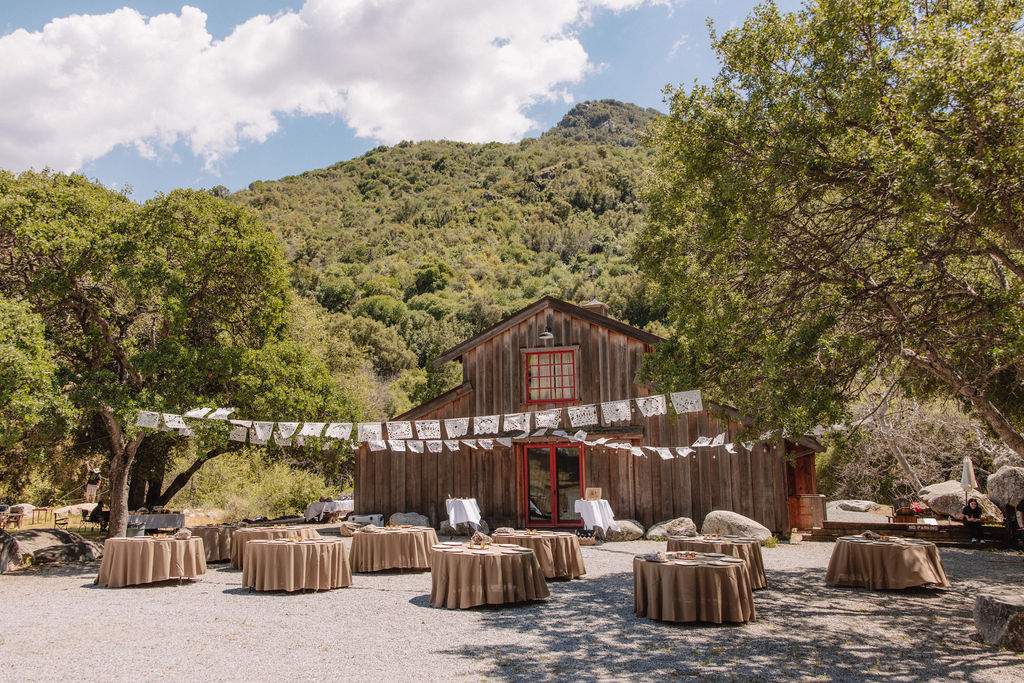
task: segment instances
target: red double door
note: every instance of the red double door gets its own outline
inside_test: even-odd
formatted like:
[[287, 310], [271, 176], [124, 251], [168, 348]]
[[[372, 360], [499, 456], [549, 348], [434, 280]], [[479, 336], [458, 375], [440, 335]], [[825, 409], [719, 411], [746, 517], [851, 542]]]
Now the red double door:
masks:
[[556, 444], [552, 445], [530, 445], [523, 448], [527, 478], [526, 526], [582, 526], [580, 515], [574, 510], [575, 501], [582, 498], [583, 462], [581, 446], [572, 444]]

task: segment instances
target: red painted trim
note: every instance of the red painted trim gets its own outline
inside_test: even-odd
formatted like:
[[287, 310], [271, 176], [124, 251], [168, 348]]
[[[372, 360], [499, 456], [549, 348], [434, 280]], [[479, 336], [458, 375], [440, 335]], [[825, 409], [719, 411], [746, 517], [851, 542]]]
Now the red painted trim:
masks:
[[[557, 520], [558, 503], [557, 496], [557, 481], [556, 448], [575, 448], [579, 455], [579, 486], [582, 495], [585, 480], [584, 475], [584, 453], [581, 445], [569, 443], [558, 443], [556, 444], [523, 444], [522, 456], [525, 478], [525, 498], [526, 526], [581, 527], [583, 527], [583, 519], [566, 521]], [[530, 475], [527, 451], [532, 448], [540, 450], [548, 449], [551, 499], [549, 504], [552, 512], [551, 521], [545, 520], [531, 520], [529, 497]]]
[[[524, 352], [524, 361], [526, 376], [526, 399], [523, 404], [556, 403], [563, 403], [577, 401], [577, 382], [576, 363], [577, 353], [573, 350], [558, 349], [560, 350], [528, 351]], [[561, 383], [547, 387], [531, 387], [531, 368], [530, 361], [533, 356], [541, 358], [537, 368], [544, 367], [550, 368], [550, 374], [545, 377], [553, 381], [557, 378]], [[571, 392], [571, 396], [550, 397], [546, 398], [536, 397], [531, 397], [531, 391], [538, 394], [545, 389], [552, 393], [556, 391], [562, 392], [567, 389]], [[570, 358], [569, 362], [553, 362], [562, 360], [566, 355]], [[544, 363], [544, 356], [550, 357]], [[543, 376], [539, 375], [534, 380], [538, 380]], [[560, 358], [550, 358], [557, 354]]]

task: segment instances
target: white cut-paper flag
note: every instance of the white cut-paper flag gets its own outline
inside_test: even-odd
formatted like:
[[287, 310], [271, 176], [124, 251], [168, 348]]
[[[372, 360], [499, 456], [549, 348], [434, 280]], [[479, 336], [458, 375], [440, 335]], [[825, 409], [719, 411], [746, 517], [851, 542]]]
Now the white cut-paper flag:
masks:
[[693, 448], [706, 447], [711, 445], [711, 438], [704, 436], [700, 436], [692, 445]]
[[472, 449], [477, 449], [478, 447], [476, 439], [463, 439], [461, 443]]
[[273, 422], [269, 422], [255, 421], [253, 424], [253, 430], [257, 439], [264, 443], [266, 443], [271, 438], [275, 423]]
[[276, 436], [282, 439], [290, 439], [295, 433], [300, 423], [296, 422], [278, 422]]
[[532, 435], [533, 437], [537, 437], [546, 435], [548, 430], [544, 429], [537, 429]]
[[755, 446], [755, 442], [751, 441], [745, 441], [747, 442], [742, 442], [742, 445], [745, 450], [749, 452], [753, 450]]
[[608, 423], [628, 421], [631, 419], [631, 409], [629, 400], [614, 401], [601, 403], [601, 411], [604, 421]]
[[251, 420], [247, 420], [229, 419], [228, 423], [235, 426], [241, 426], [247, 429], [251, 428], [253, 424]]
[[177, 429], [179, 436], [189, 438], [195, 437], [195, 433], [190, 427], [186, 426], [186, 427]]
[[566, 431], [558, 429], [560, 430], [553, 430], [552, 432], [552, 436], [554, 436], [562, 438], [567, 438], [570, 436], [569, 435]]
[[442, 440], [426, 440], [425, 443], [427, 451], [431, 453], [440, 453], [442, 449]]
[[658, 455], [659, 453], [658, 449], [656, 447], [648, 446], [642, 446], [642, 447], [648, 454], [653, 455]]
[[444, 420], [446, 433], [449, 439], [455, 439], [466, 435], [468, 431], [469, 418], [450, 418]]
[[296, 435], [292, 440], [293, 441], [293, 445], [297, 447], [301, 447], [305, 446], [306, 442], [306, 438], [300, 435]]
[[512, 438], [504, 437], [500, 437], [496, 439], [496, 442], [502, 446], [507, 448], [512, 446]]
[[389, 421], [387, 424], [387, 433], [389, 439], [409, 439], [413, 438], [412, 426], [410, 422], [404, 421]]
[[690, 390], [692, 391], [675, 392], [670, 394], [670, 399], [674, 409], [677, 414], [703, 411], [701, 390]]
[[507, 432], [511, 432], [516, 431], [520, 432], [529, 430], [530, 424], [529, 413], [514, 413], [504, 415], [502, 431]]
[[216, 408], [213, 412], [206, 415], [206, 419], [213, 420], [226, 420], [230, 414], [234, 412], [236, 408]]
[[669, 447], [658, 447], [656, 450], [662, 459], [666, 460], [670, 460], [674, 457]]
[[600, 437], [594, 441], [595, 446], [596, 445], [602, 445], [606, 444], [609, 440], [609, 438], [607, 437]]
[[371, 452], [378, 452], [386, 450], [387, 444], [383, 439], [372, 439], [367, 441], [368, 447]]
[[449, 440], [444, 440], [445, 447], [450, 451], [456, 452], [460, 450], [459, 441], [455, 439]]
[[644, 455], [642, 448], [638, 447], [630, 447], [631, 454], [634, 456], [641, 457]]
[[499, 432], [499, 415], [492, 415], [490, 416], [478, 416], [473, 418], [473, 426], [474, 434], [478, 435], [483, 434], [494, 434]]
[[274, 443], [279, 446], [286, 447], [292, 446], [292, 439], [288, 438], [283, 438], [278, 436], [275, 432], [274, 439]]
[[597, 409], [596, 405], [584, 405], [582, 406], [572, 406], [567, 408], [570, 425], [573, 427], [589, 426], [598, 424]]
[[388, 439], [388, 445], [392, 452], [406, 452], [406, 441], [401, 439]]
[[170, 429], [182, 429], [187, 427], [186, 423], [182, 420], [181, 415], [164, 413], [162, 415], [164, 426]]
[[414, 440], [416, 439], [407, 441], [409, 451], [416, 453], [424, 453], [424, 442], [421, 440]]
[[728, 443], [730, 444], [725, 444], [725, 449], [728, 453], [732, 454], [736, 454], [736, 449], [734, 444], [732, 443]]
[[493, 449], [493, 440], [488, 438], [489, 439], [479, 439], [478, 443], [481, 449], [489, 451]]
[[377, 441], [383, 441], [382, 427], [381, 423], [375, 422], [373, 423], [358, 423], [357, 431], [358, 441], [362, 442]]
[[683, 446], [685, 447], [676, 447], [676, 453], [681, 457], [686, 457], [695, 452], [692, 448]]
[[573, 434], [572, 438], [579, 441], [586, 441], [587, 433], [585, 430], [579, 430]]
[[159, 427], [160, 419], [160, 415], [158, 412], [146, 411], [140, 411], [137, 417], [136, 426], [155, 429]]
[[255, 429], [249, 431], [249, 443], [252, 445], [263, 445], [267, 444], [269, 439], [260, 439], [255, 430]]
[[232, 427], [229, 433], [229, 440], [233, 441], [246, 442], [248, 434], [248, 429], [244, 426], [237, 425]]
[[194, 408], [184, 413], [182, 417], [193, 418], [203, 418], [213, 410], [210, 408]]
[[667, 412], [666, 400], [664, 395], [653, 395], [655, 396], [639, 397], [634, 399], [640, 412], [646, 417], [651, 417], [666, 414]]
[[722, 432], [715, 437], [710, 444], [713, 447], [722, 446], [725, 442], [726, 432]]
[[550, 410], [539, 411], [534, 414], [534, 420], [537, 428], [546, 428], [553, 429], [559, 427], [561, 409], [548, 409]]
[[[352, 423], [331, 423], [324, 433], [324, 437], [341, 440], [346, 440], [350, 439], [353, 426]], [[378, 424], [377, 434], [379, 439], [380, 433]], [[361, 441], [364, 439], [358, 439]]]
[[438, 440], [441, 438], [440, 420], [421, 420], [415, 422], [415, 426], [417, 437], [421, 439]]
[[299, 433], [299, 436], [304, 437], [320, 437], [327, 423], [313, 422], [306, 422], [302, 427]]

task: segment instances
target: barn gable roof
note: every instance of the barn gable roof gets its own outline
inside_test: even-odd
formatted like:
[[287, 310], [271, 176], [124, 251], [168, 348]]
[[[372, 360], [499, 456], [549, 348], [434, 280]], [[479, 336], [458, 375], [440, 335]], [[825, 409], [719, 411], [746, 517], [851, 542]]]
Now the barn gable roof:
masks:
[[469, 350], [483, 343], [497, 335], [544, 310], [550, 308], [604, 327], [651, 345], [663, 341], [660, 337], [625, 323], [551, 296], [546, 296], [483, 331], [444, 352], [433, 361], [435, 367], [439, 367], [445, 363], [456, 359]]

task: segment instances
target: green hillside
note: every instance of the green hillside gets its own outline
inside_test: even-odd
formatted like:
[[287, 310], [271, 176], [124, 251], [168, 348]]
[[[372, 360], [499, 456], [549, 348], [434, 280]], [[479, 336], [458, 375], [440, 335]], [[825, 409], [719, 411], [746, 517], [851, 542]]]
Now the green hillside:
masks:
[[[284, 242], [296, 292], [319, 303], [329, 314], [331, 329], [359, 350], [384, 382], [398, 378], [410, 402], [420, 401], [449, 387], [455, 375], [433, 376], [423, 370], [440, 351], [546, 294], [576, 302], [597, 297], [609, 303], [612, 316], [639, 326], [652, 326], [658, 318], [628, 257], [629, 243], [647, 211], [640, 196], [651, 152], [640, 144], [643, 131], [660, 113], [611, 100], [577, 104], [556, 126], [539, 137], [512, 144], [472, 144], [444, 141], [383, 145], [353, 160], [275, 181], [257, 182], [229, 199], [253, 208]], [[404, 400], [392, 401], [389, 410], [400, 409]]]

